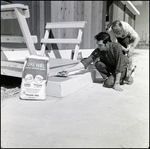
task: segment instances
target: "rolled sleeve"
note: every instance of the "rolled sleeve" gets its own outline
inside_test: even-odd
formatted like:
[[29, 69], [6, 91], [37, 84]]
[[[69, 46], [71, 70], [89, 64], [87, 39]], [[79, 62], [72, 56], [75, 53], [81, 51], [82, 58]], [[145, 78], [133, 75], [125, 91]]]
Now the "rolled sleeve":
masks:
[[99, 59], [99, 49], [98, 48], [94, 50], [88, 58], [83, 58], [81, 61], [82, 64], [84, 65], [85, 69], [87, 68], [89, 64], [96, 61], [97, 59], [98, 57]]
[[83, 58], [81, 61], [82, 65], [83, 64], [85, 68], [85, 70], [92, 61], [93, 63], [92, 55], [91, 55], [87, 58]]

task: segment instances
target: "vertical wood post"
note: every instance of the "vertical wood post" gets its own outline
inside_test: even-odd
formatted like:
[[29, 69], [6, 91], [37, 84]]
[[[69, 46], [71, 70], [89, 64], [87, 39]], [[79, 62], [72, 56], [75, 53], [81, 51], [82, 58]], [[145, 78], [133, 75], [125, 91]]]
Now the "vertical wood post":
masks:
[[25, 41], [30, 54], [36, 55], [36, 52], [34, 44], [32, 39], [31, 36], [28, 25], [26, 19], [24, 15], [22, 15], [22, 9], [16, 8], [14, 9], [19, 23], [20, 25], [21, 30]]
[[107, 5], [107, 1], [103, 1], [102, 8], [102, 31], [105, 31], [106, 19], [106, 15]]
[[88, 22], [87, 23], [84, 29], [84, 35], [83, 33], [84, 37], [83, 35], [84, 44], [84, 48], [90, 48], [91, 38], [90, 39], [91, 35], [91, 13], [92, 5], [92, 1], [84, 1], [84, 21]]
[[114, 4], [113, 1], [109, 8], [109, 22], [111, 25], [114, 20], [113, 15], [114, 9], [113, 11], [114, 7]]
[[126, 17], [125, 19], [126, 13], [126, 5], [124, 5], [124, 16], [123, 20], [125, 21]]
[[[40, 1], [38, 2], [37, 3], [37, 15], [38, 13], [37, 18], [38, 16], [37, 23], [37, 28], [38, 30], [37, 31], [38, 41], [40, 41], [42, 40], [40, 39], [44, 37], [45, 25], [45, 20], [44, 5], [45, 1]], [[40, 42], [38, 42], [38, 49], [41, 49], [41, 45]]]
[[39, 1], [40, 5], [39, 8], [40, 6], [39, 11], [40, 9], [39, 13], [40, 11], [39, 16], [39, 17], [40, 23], [39, 21], [40, 25], [40, 39], [43, 38], [44, 34], [45, 26], [45, 9], [44, 5], [45, 1]]

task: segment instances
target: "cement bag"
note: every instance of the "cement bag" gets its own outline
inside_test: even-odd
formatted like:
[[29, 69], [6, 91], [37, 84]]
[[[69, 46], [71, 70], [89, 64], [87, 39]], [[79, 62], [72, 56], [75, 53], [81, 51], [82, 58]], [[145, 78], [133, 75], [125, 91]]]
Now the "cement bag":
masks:
[[48, 79], [49, 69], [49, 58], [47, 57], [35, 55], [31, 55], [27, 57], [24, 64], [22, 74], [22, 79], [20, 93], [20, 99], [41, 100], [45, 100], [46, 98], [46, 88]]

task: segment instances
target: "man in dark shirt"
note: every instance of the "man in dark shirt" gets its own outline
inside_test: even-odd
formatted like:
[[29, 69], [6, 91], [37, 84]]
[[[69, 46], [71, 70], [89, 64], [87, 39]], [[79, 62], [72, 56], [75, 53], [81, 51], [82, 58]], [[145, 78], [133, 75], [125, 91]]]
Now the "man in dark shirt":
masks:
[[134, 81], [130, 78], [129, 77], [127, 81], [126, 77], [126, 73], [129, 63], [129, 61], [127, 57], [123, 54], [121, 45], [117, 43], [113, 42], [111, 42], [110, 36], [108, 33], [104, 32], [101, 32], [95, 36], [96, 42], [98, 46], [91, 54], [89, 57], [83, 59], [76, 65], [61, 72], [57, 72], [59, 73], [56, 75], [64, 76], [62, 75], [67, 75], [69, 72], [81, 69], [87, 68], [89, 64], [93, 63], [98, 71], [99, 71], [101, 75], [105, 80], [104, 85], [102, 86], [112, 88], [118, 91], [122, 91], [121, 87], [120, 89], [120, 84], [126, 79], [127, 84], [132, 84], [133, 82]]

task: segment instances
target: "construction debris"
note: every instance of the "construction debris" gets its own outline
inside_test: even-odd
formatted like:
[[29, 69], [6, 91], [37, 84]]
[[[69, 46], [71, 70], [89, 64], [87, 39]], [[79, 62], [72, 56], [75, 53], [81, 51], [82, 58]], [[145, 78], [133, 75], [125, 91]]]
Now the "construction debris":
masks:
[[13, 97], [19, 94], [20, 90], [20, 88], [19, 87], [11, 88], [1, 87], [1, 100], [11, 97]]

